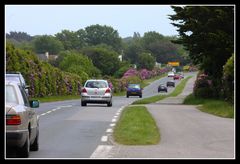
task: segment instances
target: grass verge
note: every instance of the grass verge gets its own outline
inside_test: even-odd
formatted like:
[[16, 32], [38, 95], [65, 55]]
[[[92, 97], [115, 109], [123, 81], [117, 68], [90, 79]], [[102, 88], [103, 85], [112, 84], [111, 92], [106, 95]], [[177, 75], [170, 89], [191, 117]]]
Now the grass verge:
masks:
[[129, 106], [124, 109], [118, 122], [114, 130], [113, 136], [114, 136], [115, 141], [121, 144], [128, 145], [149, 145], [158, 143], [160, 140], [160, 133], [158, 129], [154, 120], [149, 112], [148, 112], [146, 107], [142, 106]]
[[197, 107], [200, 110], [207, 113], [213, 114], [217, 116], [228, 118], [234, 118], [234, 106], [231, 104], [222, 100], [210, 99], [196, 98], [193, 94], [189, 94], [191, 95], [187, 96], [183, 103], [189, 105], [201, 105]]
[[69, 100], [76, 99], [80, 99], [80, 95], [68, 95], [66, 96], [54, 96], [42, 97], [30, 98], [32, 99], [39, 100], [41, 102], [49, 102], [60, 101]]
[[178, 84], [172, 93], [168, 95], [158, 95], [146, 98], [139, 100], [133, 102], [132, 104], [147, 104], [156, 102], [168, 97], [175, 97], [180, 94], [183, 90], [187, 82], [192, 76], [190, 76], [186, 78], [181, 81], [180, 84]]

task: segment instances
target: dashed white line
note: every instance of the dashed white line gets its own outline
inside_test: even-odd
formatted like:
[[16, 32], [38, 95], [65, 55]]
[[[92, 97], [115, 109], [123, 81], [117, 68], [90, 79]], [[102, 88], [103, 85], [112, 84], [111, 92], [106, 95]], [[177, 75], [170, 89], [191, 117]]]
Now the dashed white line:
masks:
[[109, 128], [109, 129], [106, 130], [107, 133], [112, 133], [113, 131], [113, 130]]
[[119, 116], [114, 116], [114, 118], [117, 118]]
[[116, 122], [117, 120], [116, 119], [112, 119], [112, 122]]
[[103, 142], [107, 142], [108, 138], [108, 136], [102, 136], [101, 141]]
[[53, 111], [47, 111], [49, 112], [45, 112], [48, 114], [52, 112]]
[[110, 126], [113, 127], [117, 124], [114, 123], [111, 123]]

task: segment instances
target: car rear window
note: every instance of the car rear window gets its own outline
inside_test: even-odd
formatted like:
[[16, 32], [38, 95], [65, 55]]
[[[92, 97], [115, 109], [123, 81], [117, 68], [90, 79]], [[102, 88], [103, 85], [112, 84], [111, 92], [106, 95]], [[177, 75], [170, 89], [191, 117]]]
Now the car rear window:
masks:
[[140, 85], [136, 84], [130, 84], [129, 83], [128, 88], [134, 88], [139, 89], [140, 87]]
[[6, 102], [13, 103], [18, 103], [16, 93], [14, 87], [10, 85], [7, 85], [6, 88], [5, 93], [6, 91]]
[[10, 81], [15, 81], [20, 83], [20, 81], [19, 77], [15, 76], [6, 76], [6, 79]]
[[107, 83], [104, 81], [89, 81], [86, 83], [86, 87], [91, 88], [107, 88]]

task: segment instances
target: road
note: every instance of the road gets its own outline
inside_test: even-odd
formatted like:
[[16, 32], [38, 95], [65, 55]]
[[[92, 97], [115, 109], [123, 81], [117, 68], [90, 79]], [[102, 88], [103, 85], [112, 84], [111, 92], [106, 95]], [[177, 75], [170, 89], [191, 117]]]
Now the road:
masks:
[[[124, 96], [113, 96], [113, 106], [108, 108], [106, 104], [89, 104], [85, 107], [82, 107], [81, 104], [80, 99], [76, 100], [72, 100], [56, 102], [46, 103], [41, 103], [39, 108], [36, 109], [40, 117], [40, 122], [39, 151], [30, 151], [30, 158], [72, 158], [89, 158], [98, 146], [102, 144], [103, 142], [107, 142], [107, 138], [112, 121], [116, 118], [115, 114], [118, 113], [123, 108], [134, 101], [140, 99], [140, 98], [134, 96], [127, 98]], [[158, 93], [157, 88], [160, 83], [166, 84], [166, 82], [171, 78], [165, 77], [155, 81], [148, 86], [144, 88], [143, 93], [143, 98], [148, 97], [159, 94], [166, 94], [164, 93]], [[168, 94], [172, 92], [175, 88], [169, 88]], [[176, 86], [179, 82], [179, 80], [176, 80]], [[189, 73], [184, 76], [186, 77], [192, 73]]]

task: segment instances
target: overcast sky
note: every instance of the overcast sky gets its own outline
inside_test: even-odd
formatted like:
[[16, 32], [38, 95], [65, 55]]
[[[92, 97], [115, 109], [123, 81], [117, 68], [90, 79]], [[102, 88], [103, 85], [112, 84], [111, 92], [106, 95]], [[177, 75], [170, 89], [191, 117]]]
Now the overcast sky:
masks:
[[117, 30], [120, 36], [124, 38], [124, 37], [133, 36], [133, 32], [139, 32], [142, 37], [145, 32], [151, 31], [155, 31], [165, 36], [178, 35], [175, 27], [169, 23], [172, 21], [168, 19], [168, 15], [175, 14], [169, 5], [5, 5], [5, 32], [9, 33], [10, 31], [25, 32], [32, 36], [37, 35], [53, 35], [65, 29], [72, 31], [76, 31], [80, 29], [83, 29], [88, 26], [97, 24], [110, 26]]

